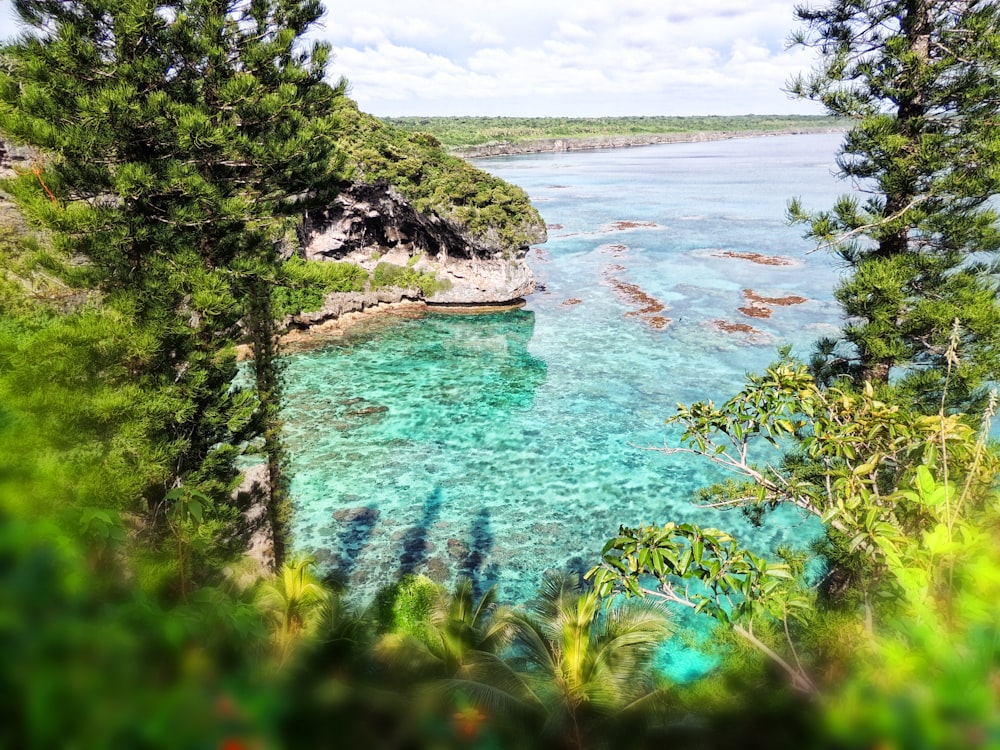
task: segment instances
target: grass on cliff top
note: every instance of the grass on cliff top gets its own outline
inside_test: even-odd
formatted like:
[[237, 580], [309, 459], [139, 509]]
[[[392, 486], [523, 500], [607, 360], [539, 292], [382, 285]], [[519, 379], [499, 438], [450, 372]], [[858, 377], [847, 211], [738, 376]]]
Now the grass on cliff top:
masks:
[[436, 136], [424, 132], [413, 133], [382, 121], [358, 110], [354, 102], [344, 97], [337, 110], [345, 135], [342, 146], [347, 162], [354, 170], [352, 177], [371, 183], [387, 182], [412, 202], [415, 208], [422, 213], [434, 213], [467, 226], [471, 234], [485, 243], [499, 248], [507, 255], [513, 254], [517, 249], [542, 240], [545, 224], [523, 190], [483, 171], [446, 152]]
[[526, 141], [560, 138], [581, 138], [607, 136], [698, 133], [703, 132], [739, 132], [756, 133], [809, 128], [839, 128], [848, 125], [844, 119], [826, 116], [770, 115], [745, 115], [741, 116], [561, 118], [461, 117], [413, 117], [383, 118], [384, 122], [407, 131], [431, 134], [449, 149], [488, 144], [514, 144]]

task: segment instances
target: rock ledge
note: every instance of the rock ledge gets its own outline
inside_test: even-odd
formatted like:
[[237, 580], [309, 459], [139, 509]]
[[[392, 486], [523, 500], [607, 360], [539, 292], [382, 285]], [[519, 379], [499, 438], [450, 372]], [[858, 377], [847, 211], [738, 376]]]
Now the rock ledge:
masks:
[[[454, 305], [500, 305], [512, 303], [535, 290], [534, 276], [524, 259], [530, 246], [505, 248], [472, 234], [464, 225], [435, 214], [420, 214], [404, 196], [388, 185], [356, 182], [346, 186], [329, 208], [308, 213], [303, 230], [306, 259], [353, 262], [372, 272], [378, 263], [383, 262], [435, 275], [441, 283], [441, 290], [425, 298], [427, 303]], [[545, 242], [545, 227], [539, 226], [529, 233], [534, 241]]]

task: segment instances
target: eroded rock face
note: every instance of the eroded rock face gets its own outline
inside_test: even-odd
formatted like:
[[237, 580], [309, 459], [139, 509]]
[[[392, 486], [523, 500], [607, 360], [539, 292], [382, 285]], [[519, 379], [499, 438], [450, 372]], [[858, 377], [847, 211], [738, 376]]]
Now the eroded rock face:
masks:
[[[304, 226], [304, 246], [307, 259], [349, 261], [373, 271], [378, 262], [411, 267], [418, 271], [432, 273], [449, 286], [427, 298], [429, 304], [484, 305], [510, 303], [534, 291], [534, 277], [525, 261], [528, 245], [508, 249], [474, 236], [461, 224], [436, 215], [417, 212], [407, 199], [390, 186], [354, 183], [343, 189], [331, 207], [308, 213]], [[533, 234], [533, 241], [545, 241], [545, 229], [540, 225]]]
[[350, 313], [360, 313], [388, 305], [395, 305], [405, 302], [418, 302], [419, 290], [396, 289], [392, 288], [363, 293], [336, 293], [328, 295], [320, 309], [308, 312], [301, 312], [287, 318], [284, 327], [289, 330], [307, 329], [331, 320], [336, 320]]

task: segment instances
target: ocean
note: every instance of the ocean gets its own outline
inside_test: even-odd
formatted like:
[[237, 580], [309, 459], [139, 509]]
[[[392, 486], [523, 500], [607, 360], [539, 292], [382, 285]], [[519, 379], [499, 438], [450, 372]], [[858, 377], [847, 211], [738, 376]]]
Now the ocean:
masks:
[[[476, 165], [525, 189], [549, 226], [549, 240], [527, 256], [540, 286], [520, 311], [471, 315], [432, 313], [418, 318], [386, 317], [361, 325], [327, 347], [287, 356], [285, 421], [292, 469], [293, 548], [344, 579], [359, 604], [403, 573], [422, 573], [445, 584], [469, 576], [478, 590], [497, 585], [501, 601], [515, 603], [529, 599], [548, 570], [584, 572], [599, 561], [602, 545], [624, 525], [690, 522], [726, 529], [758, 553], [767, 554], [783, 543], [804, 546], [817, 534], [817, 524], [792, 512], [776, 512], [758, 529], [737, 512], [706, 509], [693, 499], [697, 489], [726, 477], [713, 464], [689, 455], [666, 455], [655, 448], [676, 444], [678, 433], [664, 424], [679, 402], [724, 401], [740, 389], [745, 373], [765, 368], [785, 345], [804, 358], [817, 338], [837, 331], [841, 314], [831, 294], [841, 272], [831, 255], [817, 250], [784, 220], [786, 202], [797, 195], [807, 208], [826, 209], [846, 186], [833, 176], [840, 135], [795, 135], [585, 152], [536, 154], [477, 160]], [[705, 665], [682, 659], [663, 668], [678, 678]]]

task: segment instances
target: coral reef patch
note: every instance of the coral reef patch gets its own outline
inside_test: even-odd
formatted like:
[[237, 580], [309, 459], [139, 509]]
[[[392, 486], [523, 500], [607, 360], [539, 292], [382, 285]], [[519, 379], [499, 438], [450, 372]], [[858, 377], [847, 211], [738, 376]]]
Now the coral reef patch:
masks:
[[658, 314], [668, 309], [664, 303], [650, 295], [638, 285], [616, 278], [615, 274], [627, 271], [625, 267], [618, 264], [610, 264], [605, 268], [604, 278], [619, 301], [634, 308], [625, 314], [625, 317], [638, 317], [651, 328], [655, 330], [662, 330], [668, 327], [672, 321], [669, 317]]

